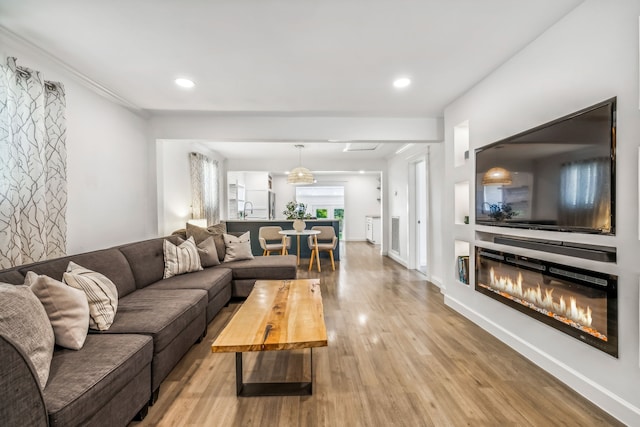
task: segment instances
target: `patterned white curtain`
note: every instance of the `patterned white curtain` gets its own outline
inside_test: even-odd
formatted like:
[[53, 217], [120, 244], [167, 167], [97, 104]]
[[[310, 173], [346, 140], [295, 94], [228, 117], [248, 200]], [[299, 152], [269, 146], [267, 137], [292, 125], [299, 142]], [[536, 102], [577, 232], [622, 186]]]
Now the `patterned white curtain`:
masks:
[[213, 225], [219, 223], [220, 216], [219, 213], [218, 188], [218, 162], [200, 153], [190, 153], [191, 190], [192, 194], [192, 211], [194, 219], [206, 219], [208, 225]]
[[66, 254], [66, 214], [67, 196], [66, 173], [66, 145], [65, 94], [62, 84], [44, 81], [39, 72], [16, 66], [16, 58], [7, 58], [6, 64], [0, 64], [0, 269], [60, 256]]

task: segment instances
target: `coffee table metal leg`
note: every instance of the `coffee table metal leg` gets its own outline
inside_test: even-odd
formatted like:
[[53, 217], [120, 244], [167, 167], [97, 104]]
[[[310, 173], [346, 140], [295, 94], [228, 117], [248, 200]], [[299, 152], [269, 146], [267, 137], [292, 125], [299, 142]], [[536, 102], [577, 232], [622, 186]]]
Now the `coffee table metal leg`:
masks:
[[310, 348], [310, 382], [275, 382], [253, 383], [244, 383], [243, 379], [242, 352], [236, 352], [236, 386], [237, 396], [245, 397], [266, 396], [297, 396], [312, 395], [312, 388], [314, 379], [313, 362], [313, 348]]
[[243, 389], [243, 374], [242, 353], [240, 352], [236, 352], [236, 384], [237, 396], [241, 396]]
[[314, 375], [313, 366], [313, 347], [311, 347], [310, 350], [310, 374], [309, 391], [309, 395], [311, 395], [313, 390]]

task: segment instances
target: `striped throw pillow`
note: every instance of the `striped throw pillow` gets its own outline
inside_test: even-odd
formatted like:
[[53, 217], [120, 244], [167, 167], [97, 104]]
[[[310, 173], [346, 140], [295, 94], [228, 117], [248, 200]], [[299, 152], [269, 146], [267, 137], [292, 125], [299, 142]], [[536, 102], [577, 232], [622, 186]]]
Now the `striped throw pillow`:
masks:
[[189, 239], [183, 242], [178, 246], [164, 239], [163, 246], [165, 266], [163, 279], [166, 279], [178, 275], [196, 271], [202, 270], [201, 260], [193, 237], [189, 237]]
[[118, 305], [118, 292], [116, 286], [112, 281], [102, 274], [85, 268], [73, 262], [69, 262], [67, 270], [63, 275], [63, 282], [72, 287], [83, 291], [87, 298], [89, 305], [89, 328], [96, 330], [108, 330], [112, 324], [114, 320]]

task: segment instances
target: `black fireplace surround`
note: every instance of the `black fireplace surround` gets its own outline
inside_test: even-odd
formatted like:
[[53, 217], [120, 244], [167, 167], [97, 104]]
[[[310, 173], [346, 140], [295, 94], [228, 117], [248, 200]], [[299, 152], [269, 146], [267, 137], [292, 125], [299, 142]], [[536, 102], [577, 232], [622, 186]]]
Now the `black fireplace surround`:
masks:
[[617, 276], [573, 267], [499, 251], [476, 247], [475, 280], [475, 290], [480, 292], [617, 358], [618, 353], [617, 302]]

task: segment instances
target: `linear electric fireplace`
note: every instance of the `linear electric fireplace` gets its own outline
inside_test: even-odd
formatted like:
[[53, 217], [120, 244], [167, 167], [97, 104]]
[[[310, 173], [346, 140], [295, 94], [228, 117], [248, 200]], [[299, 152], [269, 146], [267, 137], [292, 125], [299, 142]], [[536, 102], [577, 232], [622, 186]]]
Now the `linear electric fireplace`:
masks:
[[577, 268], [512, 254], [476, 247], [476, 290], [578, 339], [613, 356], [618, 358], [617, 303], [617, 276]]

